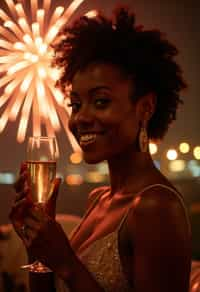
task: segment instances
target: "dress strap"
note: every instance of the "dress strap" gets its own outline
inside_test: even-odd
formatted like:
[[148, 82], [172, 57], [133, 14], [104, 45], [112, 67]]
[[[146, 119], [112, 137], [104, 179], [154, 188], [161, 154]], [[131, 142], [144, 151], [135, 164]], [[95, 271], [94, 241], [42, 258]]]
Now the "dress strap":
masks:
[[[156, 183], [158, 184], [153, 184], [148, 186], [144, 188], [140, 191], [134, 196], [135, 203], [137, 203], [140, 199], [140, 195], [146, 191], [155, 187], [159, 186], [167, 189], [171, 191], [175, 194], [176, 194], [180, 201], [182, 206], [185, 210], [185, 206], [184, 201], [182, 196], [177, 190], [172, 187], [162, 184]], [[117, 229], [118, 229], [118, 231], [120, 230], [123, 224], [126, 219], [131, 208], [130, 206], [126, 211], [121, 220]]]

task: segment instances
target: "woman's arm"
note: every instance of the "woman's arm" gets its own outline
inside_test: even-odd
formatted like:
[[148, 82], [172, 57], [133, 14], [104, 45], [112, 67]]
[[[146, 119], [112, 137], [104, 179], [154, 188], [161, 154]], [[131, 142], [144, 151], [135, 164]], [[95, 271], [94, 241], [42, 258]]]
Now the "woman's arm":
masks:
[[132, 272], [135, 292], [141, 292], [145, 291], [152, 292], [188, 292], [191, 262], [191, 235], [189, 222], [185, 210], [176, 194], [162, 188], [156, 190], [152, 190], [145, 193], [138, 199], [135, 207], [128, 217], [129, 233], [134, 254], [132, 265]]
[[[46, 213], [42, 208], [37, 206], [29, 211], [29, 216], [23, 221], [28, 228], [28, 236], [25, 242], [28, 252], [31, 256], [30, 261], [37, 259], [50, 268], [56, 275], [58, 277], [62, 279], [67, 287], [72, 291], [76, 292], [83, 291], [91, 291], [98, 292], [103, 291], [92, 275], [88, 271], [82, 263], [72, 248], [60, 224], [46, 214]], [[42, 291], [46, 291], [50, 292], [55, 290], [53, 279], [50, 274], [39, 275], [30, 274], [30, 286], [31, 292], [36, 292], [42, 286]]]

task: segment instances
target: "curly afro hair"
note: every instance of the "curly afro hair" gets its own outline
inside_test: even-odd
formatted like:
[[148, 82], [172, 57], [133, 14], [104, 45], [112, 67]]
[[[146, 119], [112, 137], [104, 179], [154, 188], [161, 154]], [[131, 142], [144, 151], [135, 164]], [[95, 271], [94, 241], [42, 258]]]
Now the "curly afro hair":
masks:
[[121, 7], [115, 10], [113, 19], [109, 19], [100, 14], [93, 18], [82, 16], [70, 26], [66, 26], [59, 34], [59, 42], [53, 45], [55, 52], [55, 57], [52, 65], [62, 69], [62, 75], [57, 84], [64, 92], [67, 85], [71, 84], [73, 78], [76, 72], [85, 68], [92, 63], [107, 63], [116, 65], [128, 76], [133, 78], [135, 89], [132, 97], [135, 102], [141, 97], [151, 92], [155, 93], [157, 100], [156, 109], [148, 124], [148, 135], [151, 140], [157, 140], [162, 139], [169, 127], [172, 121], [176, 119], [176, 113], [178, 106], [182, 101], [180, 97], [180, 91], [187, 87], [182, 75], [182, 71], [179, 65], [175, 62], [174, 58], [178, 53], [177, 48], [166, 39], [164, 34], [157, 30], [144, 30], [142, 26], [135, 26], [135, 14], [131, 12], [128, 8]]

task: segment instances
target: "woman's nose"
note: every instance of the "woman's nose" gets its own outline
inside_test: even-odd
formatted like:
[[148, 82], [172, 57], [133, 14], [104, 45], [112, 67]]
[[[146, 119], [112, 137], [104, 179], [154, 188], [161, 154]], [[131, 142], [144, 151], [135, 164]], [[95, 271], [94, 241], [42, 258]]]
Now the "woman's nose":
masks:
[[92, 122], [94, 117], [93, 114], [91, 107], [92, 106], [90, 106], [86, 104], [84, 105], [81, 106], [81, 107], [74, 117], [76, 122], [81, 123], [90, 123]]
[[82, 106], [77, 113], [71, 115], [71, 116], [69, 120], [69, 124], [70, 128], [79, 127], [83, 127], [92, 125], [94, 121], [94, 115], [89, 107], [84, 107]]

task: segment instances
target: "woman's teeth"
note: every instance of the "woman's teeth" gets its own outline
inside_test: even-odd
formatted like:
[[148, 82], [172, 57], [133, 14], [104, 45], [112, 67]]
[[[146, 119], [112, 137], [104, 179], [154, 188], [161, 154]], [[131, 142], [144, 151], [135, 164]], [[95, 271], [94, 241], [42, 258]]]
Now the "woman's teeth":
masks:
[[96, 140], [97, 135], [95, 134], [84, 134], [86, 135], [82, 135], [80, 138], [80, 143], [83, 143], [81, 144], [85, 143], [89, 143], [94, 142], [95, 138]]

